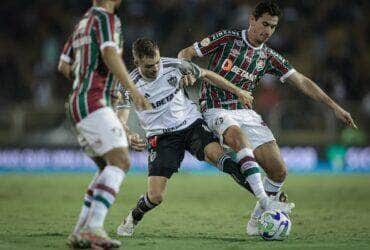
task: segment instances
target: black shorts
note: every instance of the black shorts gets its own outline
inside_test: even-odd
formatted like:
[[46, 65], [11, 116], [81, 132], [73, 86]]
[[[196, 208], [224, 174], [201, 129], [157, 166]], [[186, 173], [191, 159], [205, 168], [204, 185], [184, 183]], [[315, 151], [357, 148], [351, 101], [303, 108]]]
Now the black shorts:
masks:
[[149, 145], [148, 166], [148, 176], [161, 176], [169, 178], [171, 177], [173, 173], [177, 172], [185, 155], [185, 151], [189, 152], [199, 160], [203, 162], [205, 158], [204, 149], [207, 145], [213, 142], [218, 142], [217, 137], [210, 131], [203, 119], [199, 119], [185, 129], [165, 134], [154, 136], [148, 138]]

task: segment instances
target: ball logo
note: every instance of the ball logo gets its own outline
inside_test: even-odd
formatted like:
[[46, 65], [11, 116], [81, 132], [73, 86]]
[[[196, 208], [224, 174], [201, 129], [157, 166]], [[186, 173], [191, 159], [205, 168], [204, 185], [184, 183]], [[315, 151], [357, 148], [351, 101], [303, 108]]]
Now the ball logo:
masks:
[[225, 71], [229, 71], [231, 70], [233, 66], [233, 62], [229, 59], [226, 59], [223, 63], [222, 65], [222, 69]]

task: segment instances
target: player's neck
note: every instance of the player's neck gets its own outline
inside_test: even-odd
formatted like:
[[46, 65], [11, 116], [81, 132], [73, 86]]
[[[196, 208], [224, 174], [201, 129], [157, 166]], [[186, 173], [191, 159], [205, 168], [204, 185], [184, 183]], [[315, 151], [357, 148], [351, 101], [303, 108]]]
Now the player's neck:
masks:
[[252, 46], [257, 48], [261, 46], [263, 44], [259, 42], [255, 39], [253, 39], [253, 36], [249, 28], [247, 34], [246, 38], [249, 44], [252, 45]]
[[105, 10], [105, 11], [109, 13], [114, 14], [115, 10], [115, 7], [114, 2], [106, 1], [99, 3], [94, 3], [94, 7], [101, 8]]

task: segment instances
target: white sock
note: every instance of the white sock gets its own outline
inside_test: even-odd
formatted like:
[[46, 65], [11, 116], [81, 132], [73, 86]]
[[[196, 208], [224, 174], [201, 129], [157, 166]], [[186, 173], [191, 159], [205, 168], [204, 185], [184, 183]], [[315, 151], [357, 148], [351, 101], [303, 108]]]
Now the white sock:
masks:
[[261, 175], [259, 171], [259, 167], [254, 157], [253, 152], [250, 148], [245, 148], [237, 152], [237, 161], [241, 166], [241, 172], [243, 173], [247, 180], [253, 191], [253, 192], [258, 199], [261, 200], [267, 197], [267, 195], [264, 189], [263, 184], [261, 179]]
[[119, 191], [122, 182], [125, 176], [125, 172], [119, 168], [114, 166], [106, 166], [102, 172], [97, 179], [94, 191], [93, 201], [92, 202], [87, 222], [87, 226], [91, 228], [96, 228], [103, 227], [104, 221], [106, 216], [108, 212], [109, 207], [114, 203], [116, 195]]
[[84, 197], [84, 203], [81, 209], [77, 222], [73, 231], [73, 233], [79, 233], [80, 231], [84, 226], [86, 222], [93, 198], [93, 191], [96, 180], [100, 173], [100, 171], [98, 171], [94, 176], [90, 184], [89, 183], [88, 189]]
[[266, 176], [265, 176], [263, 180], [263, 183], [265, 191], [269, 193], [275, 193], [279, 192], [284, 183], [281, 183], [275, 182], [270, 179]]

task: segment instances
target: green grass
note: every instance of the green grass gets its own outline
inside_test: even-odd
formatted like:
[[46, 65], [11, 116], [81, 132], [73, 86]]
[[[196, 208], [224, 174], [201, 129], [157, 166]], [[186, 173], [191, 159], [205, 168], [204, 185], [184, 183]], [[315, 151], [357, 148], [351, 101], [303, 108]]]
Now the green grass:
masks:
[[[235, 184], [226, 176], [201, 176], [180, 174], [173, 177], [170, 182], [168, 192], [164, 203], [146, 216], [138, 228], [134, 237], [123, 239], [124, 249], [166, 249], [223, 249], [228, 250], [241, 249], [370, 249], [370, 176], [321, 176], [317, 175], [305, 176], [290, 175], [285, 187], [291, 200], [296, 203], [296, 208], [292, 217], [293, 225], [290, 237], [282, 242], [266, 242], [259, 238], [245, 236], [245, 223], [254, 204], [254, 199]], [[79, 174], [11, 175], [0, 175], [0, 249], [67, 249], [66, 239], [73, 226], [82, 203], [81, 198], [91, 176]], [[145, 175], [129, 175], [122, 188], [116, 203], [112, 208], [106, 222], [106, 228], [113, 237], [116, 228], [140, 195], [145, 191], [146, 179]]]

